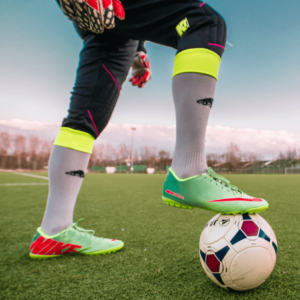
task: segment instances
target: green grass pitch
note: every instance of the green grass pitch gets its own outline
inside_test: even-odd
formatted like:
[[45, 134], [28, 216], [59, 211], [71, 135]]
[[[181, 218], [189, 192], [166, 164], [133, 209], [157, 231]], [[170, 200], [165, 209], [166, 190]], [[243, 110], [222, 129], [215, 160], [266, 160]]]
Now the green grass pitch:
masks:
[[[197, 209], [189, 210], [173, 208], [164, 204], [161, 199], [161, 191], [164, 175], [96, 174], [87, 174], [76, 205], [74, 220], [85, 218], [78, 225], [86, 229], [94, 229], [98, 236], [121, 239], [125, 242], [125, 247], [120, 251], [109, 255], [92, 257], [86, 256], [69, 256], [44, 260], [33, 260], [29, 258], [28, 250], [32, 237], [42, 220], [48, 191], [48, 185], [22, 186], [0, 186], [0, 299], [138, 299], [227, 299], [267, 299], [300, 299], [300, 217], [300, 175], [231, 175], [225, 176], [248, 194], [264, 198], [269, 201], [270, 207], [267, 211], [261, 214], [272, 226], [278, 238], [278, 261], [272, 274], [266, 282], [255, 290], [242, 293], [225, 291], [217, 286], [207, 277], [200, 264], [198, 252], [199, 236], [206, 223], [215, 213]], [[0, 173], [0, 183], [45, 183], [45, 180], [8, 173]]]

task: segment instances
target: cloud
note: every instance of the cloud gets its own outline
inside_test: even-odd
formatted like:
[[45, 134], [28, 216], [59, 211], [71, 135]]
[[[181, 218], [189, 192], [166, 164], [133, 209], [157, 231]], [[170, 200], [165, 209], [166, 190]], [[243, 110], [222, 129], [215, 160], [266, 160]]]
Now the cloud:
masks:
[[19, 119], [14, 119], [12, 120], [0, 120], [0, 133], [1, 131], [6, 132], [8, 132], [12, 134], [21, 134], [26, 136], [35, 135], [45, 139], [54, 140], [58, 132], [60, 127], [60, 123], [51, 123], [34, 121], [30, 121]]
[[[267, 159], [277, 157], [280, 151], [286, 151], [288, 147], [292, 148], [296, 147], [300, 151], [300, 137], [286, 131], [259, 130], [248, 128], [234, 128], [218, 125], [216, 126], [208, 126], [206, 138], [206, 152], [224, 152], [230, 142], [236, 143], [242, 151], [253, 152], [263, 154]], [[134, 144], [136, 148], [144, 145], [154, 146], [159, 150], [164, 149], [172, 153], [174, 149], [175, 143], [176, 130], [175, 125], [170, 126], [156, 125], [133, 124], [125, 123], [119, 124], [110, 122], [97, 141], [97, 143], [109, 143], [116, 146], [122, 143], [131, 144], [132, 138], [132, 127], [137, 128], [134, 132]], [[60, 126], [60, 123], [48, 123], [32, 121], [28, 121], [17, 119], [12, 120], [0, 120], [0, 131], [7, 131], [14, 134], [35, 135], [54, 140], [57, 134]]]
[[251, 152], [260, 153], [266, 156], [267, 158], [276, 157], [280, 151], [286, 151], [288, 147], [300, 149], [300, 139], [293, 134], [286, 131], [256, 130], [249, 128], [235, 128], [225, 127], [218, 125], [216, 126], [208, 126], [206, 140], [206, 148], [217, 152], [221, 149], [219, 148], [224, 149], [231, 142], [238, 144], [241, 150]]
[[41, 131], [48, 130], [52, 128], [59, 128], [60, 123], [53, 123], [34, 121], [28, 121], [20, 119], [14, 119], [12, 120], [0, 120], [0, 125], [8, 126], [14, 128], [18, 128], [24, 130], [36, 130]]

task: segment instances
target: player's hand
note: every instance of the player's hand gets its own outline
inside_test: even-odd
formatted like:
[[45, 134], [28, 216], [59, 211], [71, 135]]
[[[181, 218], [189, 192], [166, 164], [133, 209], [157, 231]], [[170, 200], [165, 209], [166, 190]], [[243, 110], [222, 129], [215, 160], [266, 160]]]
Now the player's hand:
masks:
[[64, 13], [70, 20], [77, 22], [80, 28], [86, 31], [91, 31], [98, 34], [103, 32], [105, 28], [110, 29], [115, 27], [115, 17], [116, 17], [122, 20], [125, 19], [125, 12], [122, 3], [118, 0], [57, 0]]
[[138, 51], [134, 60], [132, 67], [132, 75], [133, 77], [129, 80], [132, 84], [133, 86], [137, 86], [141, 89], [151, 78], [151, 74], [150, 63], [148, 59], [146, 54], [142, 51]]

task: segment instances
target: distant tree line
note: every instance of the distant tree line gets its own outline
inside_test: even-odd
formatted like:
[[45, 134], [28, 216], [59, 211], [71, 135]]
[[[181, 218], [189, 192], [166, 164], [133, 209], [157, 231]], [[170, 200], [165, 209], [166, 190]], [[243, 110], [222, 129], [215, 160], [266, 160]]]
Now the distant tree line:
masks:
[[[42, 139], [36, 136], [27, 137], [22, 135], [12, 135], [6, 132], [0, 132], [0, 169], [24, 169], [41, 170], [48, 166], [49, 159], [52, 148], [53, 141]], [[89, 165], [89, 168], [96, 166], [103, 167], [110, 166], [134, 164], [145, 165], [148, 167], [152, 167], [159, 171], [165, 171], [167, 167], [171, 165], [172, 160], [168, 151], [162, 150], [158, 151], [156, 147], [143, 146], [139, 148], [135, 148], [133, 152], [129, 145], [123, 144], [116, 147], [110, 144], [96, 143], [95, 144]]]
[[156, 147], [150, 147], [146, 145], [136, 148], [132, 152], [131, 146], [125, 144], [121, 144], [116, 147], [112, 146], [114, 145], [101, 143], [102, 144], [95, 144], [91, 158], [89, 166], [90, 168], [94, 166], [104, 167], [107, 166], [117, 166], [124, 165], [128, 166], [129, 171], [132, 165], [146, 165], [147, 167], [154, 168], [158, 171], [166, 171], [167, 167], [171, 165], [172, 160], [168, 151], [162, 150], [158, 151]]
[[52, 144], [50, 141], [34, 136], [27, 137], [22, 135], [12, 135], [6, 132], [0, 132], [0, 169], [26, 169], [39, 170], [44, 168], [45, 165], [47, 167], [50, 154], [52, 148]]
[[280, 152], [278, 156], [271, 160], [265, 160], [263, 155], [258, 153], [248, 152], [241, 151], [238, 145], [234, 143], [230, 143], [225, 152], [220, 154], [218, 153], [207, 153], [207, 162], [208, 166], [212, 167], [217, 170], [226, 172], [249, 173], [255, 173], [261, 171], [263, 168], [266, 172], [266, 169], [281, 169], [277, 173], [283, 173], [285, 168], [290, 167], [300, 167], [300, 156], [297, 156], [297, 152], [296, 148], [288, 148], [286, 152]]
[[[110, 144], [96, 143], [95, 144], [89, 165], [90, 170], [96, 167], [102, 168], [109, 166], [127, 166], [129, 171], [132, 165], [143, 165], [157, 170], [155, 171], [165, 172], [172, 163], [172, 159], [170, 153], [164, 150], [159, 150], [155, 147], [150, 147], [146, 145], [138, 148], [136, 147], [132, 150], [131, 146], [123, 143], [116, 147]], [[22, 169], [41, 170], [48, 166], [48, 164], [53, 142], [34, 136], [27, 137], [22, 135], [12, 135], [6, 132], [0, 132], [0, 169]], [[239, 172], [243, 171], [251, 173], [260, 168], [282, 168], [300, 166], [300, 162], [297, 150], [288, 148], [286, 152], [280, 152], [277, 158], [271, 161], [265, 160], [262, 154], [250, 152], [241, 151], [238, 145], [234, 143], [230, 143], [224, 153], [207, 153], [207, 164], [217, 171], [232, 172]], [[127, 170], [125, 167], [121, 170]]]

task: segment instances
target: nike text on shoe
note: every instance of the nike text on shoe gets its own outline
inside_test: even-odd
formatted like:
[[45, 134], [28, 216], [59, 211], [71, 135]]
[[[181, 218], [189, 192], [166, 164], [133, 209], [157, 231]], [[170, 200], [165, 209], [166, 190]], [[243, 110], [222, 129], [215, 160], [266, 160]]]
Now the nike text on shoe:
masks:
[[39, 227], [32, 241], [29, 254], [31, 258], [37, 259], [41, 259], [66, 255], [72, 253], [77, 253], [87, 255], [100, 255], [109, 254], [123, 248], [124, 244], [122, 241], [114, 239], [107, 239], [99, 237], [94, 237], [94, 230], [86, 230], [77, 226], [78, 221], [73, 223], [65, 230], [53, 236], [48, 236], [42, 232], [41, 228]]
[[164, 183], [163, 190], [163, 194], [162, 198], [165, 203], [171, 206], [182, 208], [200, 208], [224, 214], [252, 214], [262, 212], [268, 208], [268, 203], [264, 199], [252, 197], [244, 193], [235, 186], [231, 184], [227, 179], [217, 174], [209, 167], [206, 173], [181, 180], [171, 168], [170, 168]]

